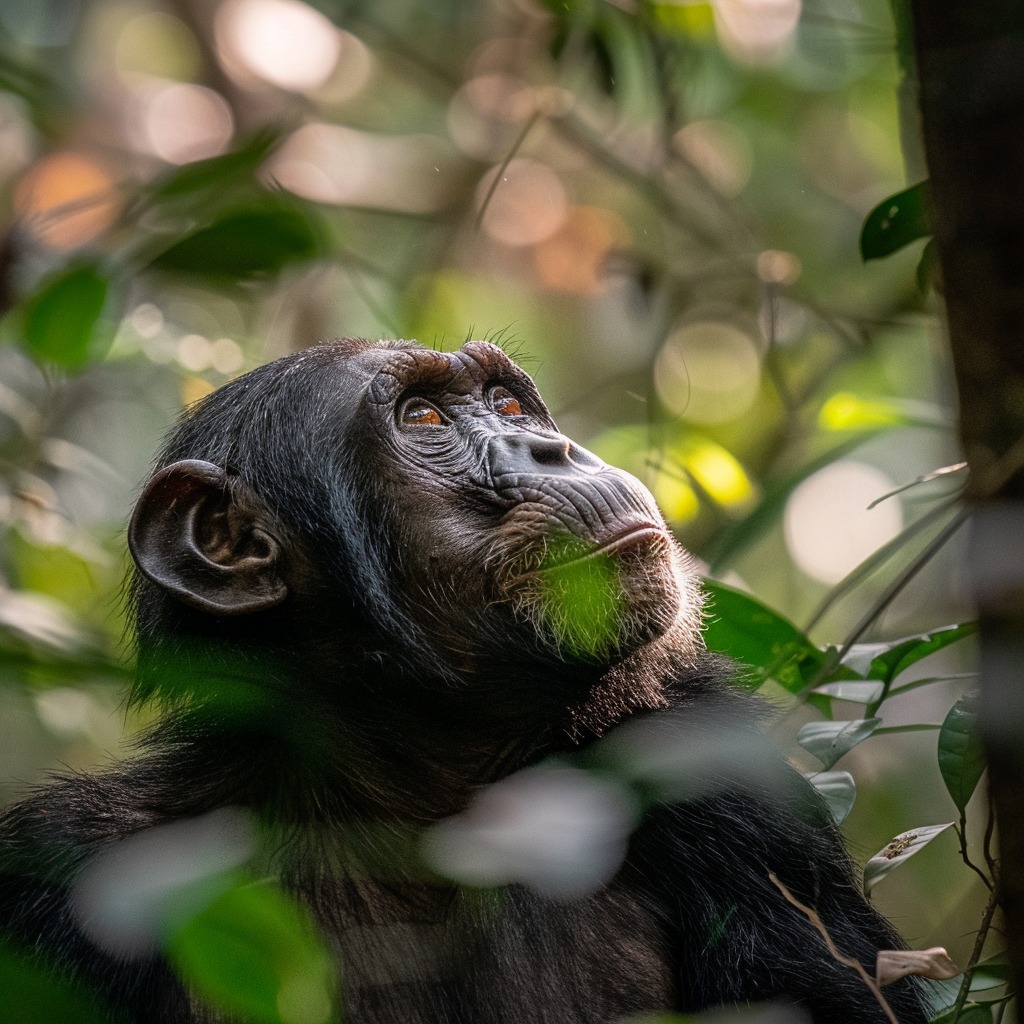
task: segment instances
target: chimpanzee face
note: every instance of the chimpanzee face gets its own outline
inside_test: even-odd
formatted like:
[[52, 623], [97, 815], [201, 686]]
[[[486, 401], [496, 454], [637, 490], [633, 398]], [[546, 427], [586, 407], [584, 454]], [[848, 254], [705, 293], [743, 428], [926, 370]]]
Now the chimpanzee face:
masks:
[[[322, 466], [325, 509], [307, 510], [291, 518], [318, 524], [322, 536], [303, 536], [306, 572], [317, 547], [344, 552], [312, 590], [343, 587], [364, 595], [378, 620], [412, 622], [423, 641], [451, 663], [468, 667], [481, 657], [608, 664], [677, 626], [696, 637], [699, 623], [697, 584], [648, 490], [634, 477], [610, 466], [559, 432], [531, 380], [497, 346], [472, 341], [453, 353], [395, 346], [350, 345], [319, 371], [337, 386], [318, 385], [318, 395], [337, 393], [334, 408], [315, 412], [329, 427], [309, 432], [309, 445], [326, 446], [322, 459], [302, 459]], [[312, 589], [295, 577], [293, 549], [298, 541], [269, 509], [282, 507], [281, 495], [260, 494], [258, 480], [229, 479], [215, 461], [182, 460], [165, 467], [152, 479], [133, 517], [130, 543], [142, 573], [181, 600], [212, 615], [242, 615], [305, 599]], [[302, 371], [301, 355], [292, 359], [291, 373]], [[299, 495], [312, 493], [309, 482], [293, 489]]]
[[559, 432], [530, 378], [496, 346], [473, 341], [452, 354], [418, 349], [392, 353], [368, 383], [363, 401], [368, 459], [363, 471], [375, 479], [367, 509], [392, 532], [394, 599], [412, 609], [423, 626], [443, 643], [465, 652], [514, 644], [566, 660], [606, 661], [652, 639], [697, 607], [693, 581], [649, 491], [633, 476], [611, 467]]

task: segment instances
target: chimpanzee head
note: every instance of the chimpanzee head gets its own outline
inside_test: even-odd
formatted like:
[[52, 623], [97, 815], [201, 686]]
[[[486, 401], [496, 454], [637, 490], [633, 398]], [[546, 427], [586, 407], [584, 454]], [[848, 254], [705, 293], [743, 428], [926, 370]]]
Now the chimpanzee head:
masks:
[[166, 445], [133, 514], [128, 540], [139, 571], [136, 589], [142, 651], [187, 641], [230, 648], [247, 660], [266, 650], [323, 678], [340, 664], [383, 667], [423, 683], [441, 680], [449, 687], [476, 676], [608, 667], [669, 633], [692, 655], [700, 641], [698, 586], [646, 487], [560, 434], [530, 378], [494, 345], [474, 341], [446, 354], [407, 343], [344, 339], [288, 356], [234, 380], [191, 409]]

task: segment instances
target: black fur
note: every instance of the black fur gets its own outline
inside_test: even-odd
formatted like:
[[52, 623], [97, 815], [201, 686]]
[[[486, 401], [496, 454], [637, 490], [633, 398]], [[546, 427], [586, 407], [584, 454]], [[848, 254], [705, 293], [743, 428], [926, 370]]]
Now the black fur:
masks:
[[[728, 684], [729, 666], [703, 653], [695, 634], [699, 600], [677, 550], [655, 523], [638, 541], [612, 548], [622, 610], [611, 633], [574, 647], [536, 609], [531, 580], [551, 571], [551, 551], [585, 552], [626, 525], [655, 516], [635, 486], [559, 436], [531, 384], [496, 348], [475, 343], [448, 357], [407, 344], [341, 340], [277, 361], [233, 382], [190, 411], [164, 448], [131, 530], [142, 569], [132, 585], [140, 651], [135, 701], [159, 701], [164, 714], [138, 757], [100, 774], [63, 776], [1, 816], [0, 918], [6, 938], [105, 1000], [112, 1020], [177, 1023], [226, 1020], [187, 995], [157, 951], [128, 957], [101, 950], [84, 935], [73, 907], [76, 878], [95, 855], [152, 827], [228, 807], [243, 807], [262, 824], [256, 871], [275, 876], [308, 906], [343, 967], [343, 1020], [356, 1024], [608, 1024], [636, 1013], [780, 1000], [801, 1008], [818, 1024], [880, 1023], [885, 1014], [855, 972], [835, 960], [805, 916], [784, 899], [769, 873], [818, 913], [838, 947], [873, 971], [876, 952], [901, 941], [863, 897], [835, 826], [809, 786], [779, 761], [756, 761], [734, 774], [707, 754], [709, 736], [754, 734], [761, 705]], [[481, 788], [553, 755], [605, 774], [645, 751], [645, 722], [674, 730], [680, 749], [697, 748], [710, 779], [680, 777], [690, 795], [672, 800], [637, 769], [629, 783], [652, 799], [615, 876], [595, 890], [557, 901], [518, 884], [487, 892], [452, 884], [425, 869], [415, 855], [421, 830], [465, 810]], [[187, 501], [197, 517], [196, 544], [218, 564], [197, 569], [166, 553], [185, 524]], [[409, 394], [430, 400], [451, 421], [434, 433], [400, 411]], [[911, 982], [884, 990], [902, 1024], [925, 1020]], [[522, 413], [495, 414], [495, 385], [515, 395]], [[213, 600], [234, 602], [228, 610], [209, 611]]]

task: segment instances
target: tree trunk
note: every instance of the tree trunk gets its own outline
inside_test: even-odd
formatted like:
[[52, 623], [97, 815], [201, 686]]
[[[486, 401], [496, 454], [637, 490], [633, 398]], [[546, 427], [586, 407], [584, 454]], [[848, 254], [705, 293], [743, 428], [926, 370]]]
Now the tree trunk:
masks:
[[1018, 0], [976, 0], [970, 3], [949, 3], [945, 0], [911, 0], [925, 151], [929, 167], [932, 222], [944, 289], [949, 336], [960, 398], [960, 433], [971, 471], [969, 499], [974, 506], [971, 549], [972, 573], [981, 622], [982, 726], [990, 767], [990, 787], [999, 831], [1000, 879], [1013, 973], [1018, 992], [1024, 991], [1024, 9]]

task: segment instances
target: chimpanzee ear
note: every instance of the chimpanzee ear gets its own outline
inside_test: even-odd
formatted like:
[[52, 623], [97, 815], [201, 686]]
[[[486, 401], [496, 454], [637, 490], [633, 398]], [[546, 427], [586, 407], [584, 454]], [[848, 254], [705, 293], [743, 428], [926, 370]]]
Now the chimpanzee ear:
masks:
[[218, 615], [237, 615], [267, 609], [284, 600], [288, 589], [277, 568], [282, 544], [268, 531], [266, 511], [254, 493], [228, 478], [223, 469], [206, 461], [184, 460], [164, 468], [151, 479], [135, 507], [128, 530], [129, 549], [143, 575], [192, 607]]

